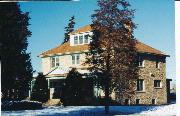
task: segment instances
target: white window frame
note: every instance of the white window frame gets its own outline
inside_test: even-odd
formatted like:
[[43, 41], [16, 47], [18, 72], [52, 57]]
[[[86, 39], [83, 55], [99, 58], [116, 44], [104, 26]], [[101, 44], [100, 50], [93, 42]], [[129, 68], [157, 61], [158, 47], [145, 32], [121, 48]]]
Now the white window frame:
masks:
[[[154, 88], [162, 88], [162, 81], [160, 80], [154, 80], [154, 86], [153, 84]], [[155, 81], [159, 81], [160, 83], [160, 87], [156, 87], [155, 85]]]
[[[79, 45], [88, 44], [90, 43], [92, 38], [90, 37], [89, 36], [93, 35], [93, 32], [89, 31], [87, 32], [79, 33], [72, 35], [70, 35], [70, 45], [73, 46]], [[85, 41], [85, 36], [87, 36], [88, 35], [88, 39], [86, 43]], [[80, 43], [79, 38], [80, 40], [80, 36], [82, 36], [82, 43]], [[77, 38], [77, 42], [76, 40], [77, 43], [75, 43], [75, 38]]]
[[[84, 34], [84, 44], [88, 44], [89, 42], [89, 34]], [[86, 38], [85, 38], [87, 35], [87, 41], [86, 43]]]
[[[84, 35], [82, 34], [78, 36], [79, 42], [78, 44], [81, 45], [85, 44], [84, 43]], [[80, 43], [80, 37], [82, 37], [82, 43]]]
[[[54, 56], [50, 58], [51, 69], [52, 68], [59, 66], [60, 62], [59, 64], [59, 56]], [[52, 61], [54, 58], [54, 67], [53, 65], [53, 61]]]
[[[136, 91], [143, 92], [145, 91], [145, 88], [144, 79], [137, 79], [136, 84]], [[141, 80], [142, 82], [142, 90], [138, 90], [138, 81]]]
[[[73, 65], [79, 65], [80, 63], [80, 54], [72, 54], [71, 57], [72, 62], [71, 60], [72, 64]], [[75, 59], [73, 63], [73, 56]], [[78, 58], [79, 56], [79, 60]]]
[[[73, 39], [74, 43], [74, 45], [78, 45], [79, 43], [79, 39], [78, 35], [75, 35]], [[75, 43], [75, 37], [77, 39], [77, 43]]]

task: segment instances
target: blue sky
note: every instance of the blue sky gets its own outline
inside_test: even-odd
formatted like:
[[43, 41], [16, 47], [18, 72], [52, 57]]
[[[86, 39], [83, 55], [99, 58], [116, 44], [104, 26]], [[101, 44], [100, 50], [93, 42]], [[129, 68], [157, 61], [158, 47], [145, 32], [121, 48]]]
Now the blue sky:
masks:
[[[83, 26], [91, 23], [91, 15], [97, 7], [96, 0], [82, 0], [75, 2], [72, 1], [68, 2], [38, 2], [21, 2], [20, 5], [23, 12], [30, 12], [30, 24], [29, 28], [32, 33], [32, 35], [29, 40], [28, 52], [31, 52], [31, 57], [32, 61], [33, 69], [37, 71], [41, 71], [41, 59], [37, 56], [42, 52], [57, 46], [63, 41], [64, 33], [64, 28], [67, 24], [69, 19], [72, 15], [75, 15], [75, 29], [81, 26]], [[174, 27], [174, 0], [129, 0], [132, 9], [136, 9], [134, 22], [137, 24], [137, 28], [134, 34], [136, 38], [142, 42], [162, 51], [170, 55], [171, 57], [167, 59], [167, 78], [175, 78], [175, 50]]]

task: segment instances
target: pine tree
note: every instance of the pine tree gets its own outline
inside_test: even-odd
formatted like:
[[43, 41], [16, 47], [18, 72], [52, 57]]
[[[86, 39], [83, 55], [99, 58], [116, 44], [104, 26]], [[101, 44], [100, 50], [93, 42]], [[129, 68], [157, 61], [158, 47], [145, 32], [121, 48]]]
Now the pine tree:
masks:
[[82, 100], [83, 102], [84, 94], [83, 92], [82, 94], [82, 89], [83, 89], [82, 85], [83, 83], [82, 76], [74, 67], [68, 74], [66, 79], [65, 80], [65, 84], [63, 88], [63, 98], [62, 96], [63, 103], [65, 106], [68, 105], [80, 105], [81, 103]]
[[48, 90], [48, 83], [45, 77], [42, 73], [39, 73], [36, 79], [34, 86], [32, 90], [31, 100], [33, 100], [41, 102], [46, 102], [47, 101], [49, 97]]
[[134, 80], [138, 77], [137, 72], [137, 68], [136, 61], [137, 53], [135, 47], [136, 41], [133, 35], [133, 31], [136, 26], [132, 20], [134, 16], [134, 10], [129, 9], [130, 4], [124, 0], [99, 0], [98, 3], [99, 9], [94, 11], [96, 12], [92, 15], [92, 19], [93, 23], [92, 26], [94, 35], [92, 37], [92, 41], [90, 44], [90, 52], [87, 56], [87, 62], [91, 65], [90, 69], [98, 80], [99, 80], [104, 90], [105, 94], [105, 112], [108, 113], [109, 111], [110, 95], [112, 91], [118, 91], [118, 95], [120, 99], [124, 96], [130, 97], [135, 94], [135, 85]]
[[11, 98], [15, 99], [16, 98], [21, 99], [25, 98], [28, 93], [29, 85], [29, 83], [31, 79], [33, 71], [31, 64], [30, 54], [26, 52], [28, 44], [27, 38], [31, 36], [31, 32], [28, 30], [29, 22], [29, 13], [27, 12], [23, 12], [20, 10], [20, 6], [18, 3], [12, 2], [14, 3], [6, 3], [0, 4], [0, 12], [1, 10], [0, 17], [0, 41], [1, 50], [0, 48], [1, 58], [2, 72], [1, 85], [2, 89], [3, 99]]
[[75, 17], [73, 15], [69, 21], [67, 28], [66, 26], [65, 29], [64, 39], [63, 43], [68, 42], [70, 38], [69, 33], [73, 32], [74, 30], [75, 20], [74, 22]]

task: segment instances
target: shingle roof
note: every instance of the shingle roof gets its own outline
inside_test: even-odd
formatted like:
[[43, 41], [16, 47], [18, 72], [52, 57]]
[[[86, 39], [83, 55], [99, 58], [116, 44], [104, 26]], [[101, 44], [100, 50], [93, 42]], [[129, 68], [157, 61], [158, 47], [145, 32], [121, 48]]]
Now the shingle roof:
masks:
[[92, 31], [92, 29], [91, 25], [88, 25], [81, 27], [69, 34], [72, 34], [84, 32]]
[[[43, 57], [47, 55], [62, 54], [72, 53], [77, 52], [81, 52], [89, 50], [89, 46], [86, 44], [84, 45], [70, 46], [70, 42], [67, 42], [54, 48], [42, 53], [41, 55], [40, 53], [40, 57]], [[138, 52], [143, 53], [148, 53], [160, 55], [166, 55], [166, 54], [160, 51], [145, 44], [138, 41], [136, 45], [136, 48]]]
[[[70, 46], [70, 42], [67, 42], [54, 48], [42, 53], [43, 54], [38, 55], [41, 57], [43, 57], [47, 55], [59, 54], [63, 54], [77, 52], [81, 52], [87, 50], [89, 50], [89, 46], [86, 44], [84, 45]], [[164, 55], [169, 56], [164, 53], [152, 47], [141, 42], [137, 41], [136, 48], [138, 52], [143, 53], [148, 53], [160, 55]], [[92, 31], [92, 29], [90, 25], [86, 25], [86, 26], [80, 28], [71, 33], [72, 34], [79, 33], [83, 32]]]
[[79, 52], [84, 51], [89, 49], [89, 47], [86, 43], [86, 45], [84, 45], [70, 46], [70, 42], [67, 42], [54, 48], [42, 53], [41, 55], [40, 53], [40, 58], [42, 56], [54, 54], [59, 54], [57, 53], [62, 54], [68, 53]]

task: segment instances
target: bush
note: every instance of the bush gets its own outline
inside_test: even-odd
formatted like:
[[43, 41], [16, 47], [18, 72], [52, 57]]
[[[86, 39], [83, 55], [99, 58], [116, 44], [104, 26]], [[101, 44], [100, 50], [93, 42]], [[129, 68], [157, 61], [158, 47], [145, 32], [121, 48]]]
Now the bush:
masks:
[[31, 100], [42, 102], [46, 102], [48, 100], [49, 96], [48, 83], [45, 77], [42, 73], [39, 73], [39, 74], [35, 82], [35, 84], [32, 90], [31, 96]]
[[33, 101], [3, 101], [1, 104], [1, 110], [5, 111], [16, 110], [29, 110], [42, 109], [42, 103], [41, 102]]

